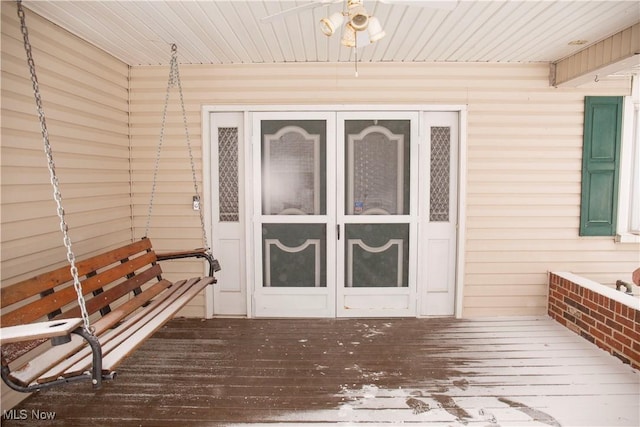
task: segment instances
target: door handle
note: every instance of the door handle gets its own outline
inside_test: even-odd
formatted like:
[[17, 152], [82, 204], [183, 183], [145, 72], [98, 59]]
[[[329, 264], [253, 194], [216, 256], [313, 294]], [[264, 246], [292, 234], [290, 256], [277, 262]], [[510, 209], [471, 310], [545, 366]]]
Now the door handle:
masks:
[[340, 240], [340, 224], [338, 224], [337, 227], [337, 239]]

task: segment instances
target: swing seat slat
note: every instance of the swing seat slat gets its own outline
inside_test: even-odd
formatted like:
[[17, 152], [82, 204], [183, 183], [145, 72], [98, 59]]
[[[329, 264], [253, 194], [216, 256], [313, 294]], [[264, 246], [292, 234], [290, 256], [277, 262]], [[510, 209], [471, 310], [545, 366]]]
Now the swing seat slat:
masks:
[[[82, 321], [72, 278], [68, 267], [57, 269], [2, 289], [2, 328], [0, 332], [2, 348], [2, 378], [13, 389], [24, 392], [33, 391], [72, 381], [91, 380], [99, 387], [102, 379], [114, 378], [117, 365], [169, 320], [194, 297], [217, 280], [211, 276], [199, 277], [172, 283], [162, 278], [162, 270], [157, 261], [191, 257], [207, 258], [212, 272], [215, 260], [201, 249], [158, 255], [153, 250], [149, 239], [144, 239], [76, 263], [81, 279], [87, 310], [92, 320], [91, 325], [96, 339], [94, 343], [83, 335]], [[68, 341], [51, 347], [45, 342], [27, 362], [10, 367], [12, 359], [5, 355], [5, 347], [52, 337], [68, 337]], [[50, 328], [52, 324], [65, 324]]]
[[[63, 375], [65, 369], [54, 369], [58, 365], [63, 366], [66, 361], [78, 360], [86, 355], [92, 355], [91, 349], [85, 346], [81, 338], [73, 335], [71, 341], [66, 344], [52, 347], [45, 352], [37, 356], [28, 363], [18, 369], [13, 370], [11, 374], [13, 379], [21, 385], [26, 386], [36, 381], [43, 384]], [[157, 304], [172, 293], [165, 291], [171, 287], [171, 282], [163, 280], [156, 283], [150, 288], [146, 289], [143, 293], [128, 301], [93, 323], [94, 332], [99, 340], [103, 340], [103, 335], [115, 331], [120, 331], [121, 328], [112, 328], [125, 318], [153, 298], [153, 304]], [[130, 320], [134, 322], [138, 320], [140, 316], [135, 316]], [[47, 374], [42, 374], [48, 370]]]
[[[150, 336], [170, 319], [174, 313], [201, 291], [209, 284], [207, 280], [191, 279], [176, 283], [171, 289], [161, 295], [163, 299], [153, 306], [147, 307], [142, 312], [138, 312], [136, 317], [128, 320], [107, 332], [99, 337], [102, 350], [102, 375], [106, 377], [112, 376], [119, 364]], [[59, 377], [70, 378], [87, 371], [91, 365], [91, 351], [86, 347], [72, 356], [64, 360], [47, 372], [39, 376], [38, 381], [42, 383], [54, 380]]]

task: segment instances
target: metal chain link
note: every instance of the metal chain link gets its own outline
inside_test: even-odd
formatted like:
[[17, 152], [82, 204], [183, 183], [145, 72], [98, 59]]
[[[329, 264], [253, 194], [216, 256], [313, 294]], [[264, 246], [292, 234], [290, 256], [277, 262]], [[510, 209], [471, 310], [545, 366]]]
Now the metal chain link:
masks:
[[161, 126], [159, 140], [156, 151], [156, 156], [153, 174], [150, 201], [149, 201], [147, 218], [144, 236], [148, 237], [149, 233], [153, 209], [155, 195], [157, 184], [157, 178], [159, 169], [162, 145], [163, 145], [167, 113], [171, 89], [174, 84], [174, 61], [177, 65], [177, 48], [175, 44], [172, 47], [172, 54], [170, 66], [170, 71], [166, 90], [165, 99], [161, 122]]
[[[183, 93], [179, 71], [177, 55], [177, 45], [172, 43], [171, 50], [172, 54], [170, 64], [170, 69], [165, 98], [165, 103], [162, 116], [160, 136], [159, 143], [157, 148], [150, 202], [149, 205], [147, 223], [145, 231], [145, 237], [149, 232], [150, 224], [152, 213], [154, 197], [160, 160], [161, 150], [164, 139], [164, 134], [166, 123], [167, 112], [171, 88], [177, 85], [179, 94], [186, 142], [190, 161], [194, 189], [197, 196], [200, 197], [197, 181], [196, 171], [194, 158], [190, 141], [187, 118]], [[202, 237], [205, 250], [209, 253], [210, 249], [205, 226], [203, 210], [199, 208], [199, 213], [202, 232]]]
[[70, 265], [70, 269], [73, 279], [74, 288], [77, 294], [77, 298], [83, 321], [84, 328], [88, 333], [93, 334], [90, 327], [90, 322], [83, 295], [82, 285], [80, 283], [78, 270], [75, 264], [75, 255], [72, 249], [72, 243], [69, 234], [69, 229], [65, 219], [65, 213], [62, 204], [62, 196], [60, 190], [59, 181], [55, 169], [55, 165], [53, 157], [43, 105], [36, 73], [35, 64], [32, 54], [32, 47], [29, 40], [25, 16], [21, 0], [17, 0], [17, 11], [20, 22], [25, 48], [37, 110], [41, 127], [44, 149], [47, 159], [50, 176], [50, 180], [53, 190], [54, 199], [57, 206], [57, 212], [60, 222], [60, 228], [63, 234], [63, 242], [67, 252], [67, 259]]
[[[188, 125], [183, 93], [177, 60], [177, 55], [174, 53], [175, 61], [175, 78], [178, 86], [181, 106], [186, 140], [190, 161], [193, 182], [195, 194], [200, 197], [197, 181], [195, 163], [188, 129]], [[203, 210], [201, 207], [199, 213], [201, 225], [203, 244], [205, 249], [208, 251], [210, 250], [206, 233]], [[172, 48], [175, 47], [174, 52], [178, 51], [174, 44]]]

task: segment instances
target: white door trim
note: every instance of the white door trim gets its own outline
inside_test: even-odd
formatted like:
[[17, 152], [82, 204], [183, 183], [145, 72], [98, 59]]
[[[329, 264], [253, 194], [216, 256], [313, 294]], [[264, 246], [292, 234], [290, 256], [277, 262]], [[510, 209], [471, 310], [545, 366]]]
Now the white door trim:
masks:
[[455, 290], [456, 294], [455, 313], [455, 318], [462, 318], [463, 314], [466, 248], [466, 218], [467, 172], [467, 152], [468, 114], [466, 106], [459, 110], [459, 139], [458, 162], [458, 221], [457, 225], [456, 282]]

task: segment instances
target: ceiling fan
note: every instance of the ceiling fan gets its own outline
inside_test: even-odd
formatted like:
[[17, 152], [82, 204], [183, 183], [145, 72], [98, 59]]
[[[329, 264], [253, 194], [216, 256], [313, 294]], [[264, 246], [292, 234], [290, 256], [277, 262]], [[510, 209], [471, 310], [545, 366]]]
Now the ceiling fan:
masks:
[[[347, 47], [355, 47], [378, 41], [384, 37], [385, 33], [378, 19], [367, 12], [364, 6], [364, 0], [315, 0], [315, 1], [286, 9], [277, 13], [261, 18], [261, 22], [266, 23], [272, 22], [290, 15], [322, 6], [337, 3], [344, 3], [344, 9], [320, 20], [320, 28], [325, 36], [332, 36], [344, 22], [345, 23], [341, 43]], [[454, 10], [459, 0], [424, 0], [420, 1], [384, 0], [377, 0], [383, 3], [424, 7], [445, 10]], [[362, 35], [368, 35], [368, 42], [361, 43]]]
[[[293, 7], [262, 18], [261, 22], [268, 23], [292, 14], [335, 3], [344, 3], [343, 10], [332, 14], [320, 20], [320, 30], [328, 37], [333, 35], [344, 22], [341, 44], [349, 48], [354, 48], [355, 56], [354, 61], [356, 78], [358, 74], [358, 54], [357, 48], [378, 41], [386, 35], [378, 19], [367, 12], [364, 6], [364, 0], [316, 0], [309, 3]], [[419, 1], [387, 0], [377, 0], [383, 3], [416, 6], [447, 10], [454, 10], [459, 0], [423, 0]]]

